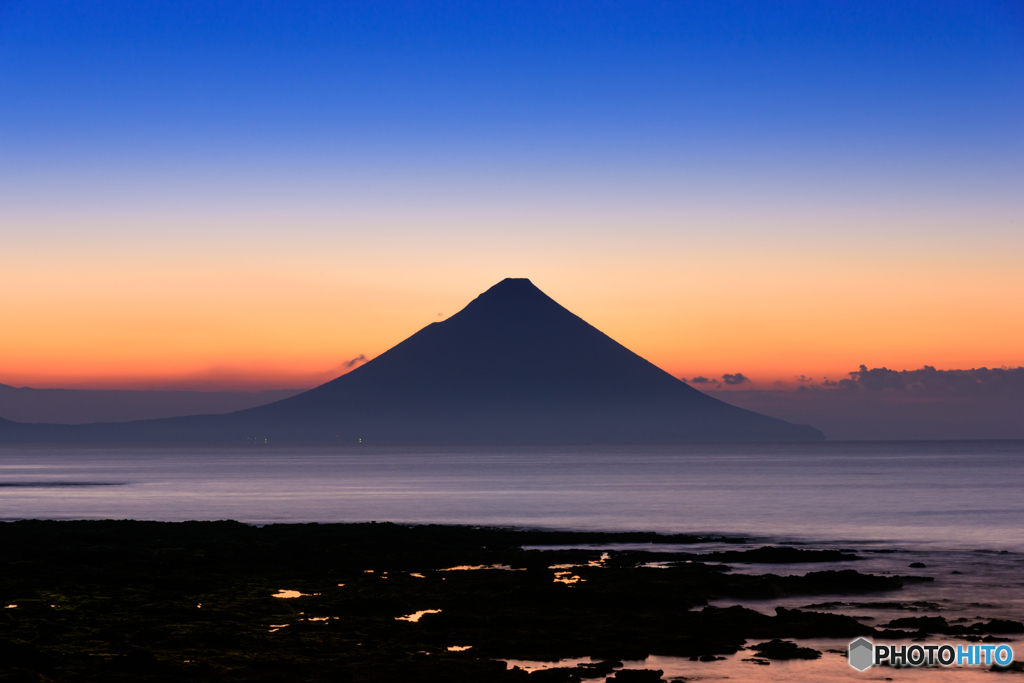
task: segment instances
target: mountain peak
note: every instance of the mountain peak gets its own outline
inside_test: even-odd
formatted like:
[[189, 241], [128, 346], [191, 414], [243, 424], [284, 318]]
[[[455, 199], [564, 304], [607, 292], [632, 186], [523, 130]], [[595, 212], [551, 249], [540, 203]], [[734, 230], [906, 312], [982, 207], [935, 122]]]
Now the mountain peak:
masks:
[[535, 301], [554, 301], [527, 278], [505, 278], [476, 297], [471, 304], [477, 301], [500, 302], [512, 300]]
[[541, 318], [576, 317], [542, 291], [527, 278], [506, 278], [491, 287], [472, 300], [468, 305], [445, 322], [459, 321], [468, 325], [472, 319], [474, 324], [490, 327], [496, 326], [506, 328], [510, 326], [520, 325], [529, 320], [535, 321]]
[[507, 290], [510, 291], [523, 291], [532, 290], [538, 292], [542, 291], [534, 285], [530, 279], [526, 278], [516, 278], [508, 277], [500, 281], [488, 289], [483, 294], [490, 292]]

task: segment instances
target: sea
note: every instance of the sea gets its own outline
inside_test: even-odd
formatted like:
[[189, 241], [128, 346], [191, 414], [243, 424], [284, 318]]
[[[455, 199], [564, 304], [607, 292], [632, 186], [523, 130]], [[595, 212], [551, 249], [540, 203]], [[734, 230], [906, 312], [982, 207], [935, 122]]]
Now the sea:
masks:
[[[0, 447], [0, 520], [45, 519], [236, 520], [251, 523], [387, 521], [598, 531], [648, 531], [744, 537], [747, 547], [784, 544], [855, 551], [868, 559], [855, 563], [800, 565], [732, 565], [735, 571], [786, 574], [853, 568], [861, 572], [931, 576], [935, 582], [910, 584], [899, 592], [875, 596], [835, 596], [742, 602], [771, 615], [777, 606], [804, 607], [809, 603], [846, 602], [832, 611], [858, 616], [874, 626], [902, 616], [944, 616], [948, 619], [1024, 619], [1024, 441], [923, 441], [919, 442], [831, 442], [780, 444], [704, 444], [660, 446], [380, 447], [367, 444], [339, 447], [82, 447], [50, 446]], [[626, 666], [661, 668], [668, 675], [709, 680], [858, 680], [913, 679], [946, 673], [963, 682], [988, 673], [979, 668], [853, 670], [838, 653], [847, 643], [823, 640], [809, 643], [826, 652], [822, 659], [754, 665], [745, 650], [720, 662], [693, 662], [662, 657]], [[719, 545], [644, 547], [648, 550], [712, 551]], [[1010, 636], [1017, 660], [1024, 660], [1024, 637]], [[543, 668], [554, 663], [515, 662], [524, 668]], [[862, 604], [897, 602], [900, 608]]]

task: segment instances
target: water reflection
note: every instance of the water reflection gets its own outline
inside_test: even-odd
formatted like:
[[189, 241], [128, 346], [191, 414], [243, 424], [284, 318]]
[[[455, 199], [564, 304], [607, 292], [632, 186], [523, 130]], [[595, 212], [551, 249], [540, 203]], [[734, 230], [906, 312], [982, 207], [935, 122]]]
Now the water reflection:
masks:
[[418, 622], [424, 615], [429, 614], [439, 613], [443, 610], [437, 609], [429, 609], [427, 610], [418, 611], [406, 616], [396, 617], [396, 620], [399, 620], [413, 622]]
[[455, 571], [494, 570], [517, 571], [525, 571], [525, 569], [514, 569], [508, 565], [491, 564], [493, 565], [462, 565], [436, 570], [439, 571]]

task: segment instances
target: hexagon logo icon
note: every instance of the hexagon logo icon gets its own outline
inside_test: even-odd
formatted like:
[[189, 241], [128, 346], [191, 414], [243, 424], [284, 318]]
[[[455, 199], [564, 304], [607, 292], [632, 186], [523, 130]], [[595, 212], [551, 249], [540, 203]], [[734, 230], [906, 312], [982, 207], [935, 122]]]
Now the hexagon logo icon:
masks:
[[873, 662], [874, 647], [871, 642], [863, 638], [859, 638], [849, 644], [848, 653], [848, 664], [859, 671], [864, 671], [872, 666]]

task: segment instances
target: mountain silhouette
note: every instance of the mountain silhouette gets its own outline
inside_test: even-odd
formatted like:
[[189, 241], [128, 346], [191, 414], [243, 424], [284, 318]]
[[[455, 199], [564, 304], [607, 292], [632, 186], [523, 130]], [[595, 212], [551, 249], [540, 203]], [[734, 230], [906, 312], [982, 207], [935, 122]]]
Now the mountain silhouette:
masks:
[[824, 435], [812, 427], [792, 424], [729, 405], [695, 389], [648, 362], [559, 305], [527, 279], [508, 278], [490, 288], [449, 319], [429, 325], [362, 366], [330, 382], [290, 398], [234, 413], [91, 425], [29, 425], [0, 420], [0, 441], [195, 443], [664, 443], [688, 441], [821, 440]]

